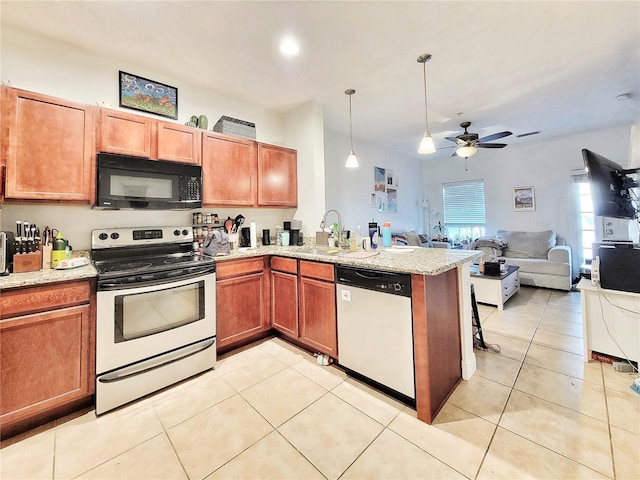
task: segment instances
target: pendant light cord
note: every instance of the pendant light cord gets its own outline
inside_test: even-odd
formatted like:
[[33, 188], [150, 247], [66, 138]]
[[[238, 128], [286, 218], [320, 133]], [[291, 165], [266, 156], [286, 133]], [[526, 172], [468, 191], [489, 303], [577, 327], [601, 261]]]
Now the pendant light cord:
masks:
[[427, 131], [429, 130], [428, 121], [428, 109], [427, 94], [426, 65], [426, 60], [423, 64], [424, 87], [425, 107], [425, 119]]
[[350, 122], [350, 136], [351, 148], [351, 152], [353, 152], [353, 142], [352, 123], [352, 109], [351, 98], [352, 94], [349, 94], [349, 102]]

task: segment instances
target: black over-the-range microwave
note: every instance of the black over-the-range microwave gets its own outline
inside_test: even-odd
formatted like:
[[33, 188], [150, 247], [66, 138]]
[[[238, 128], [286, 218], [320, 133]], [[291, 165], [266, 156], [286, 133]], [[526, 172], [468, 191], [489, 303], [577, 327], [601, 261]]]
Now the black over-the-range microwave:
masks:
[[147, 158], [107, 153], [97, 153], [97, 208], [172, 210], [202, 208], [202, 168], [198, 165], [158, 160], [151, 160]]

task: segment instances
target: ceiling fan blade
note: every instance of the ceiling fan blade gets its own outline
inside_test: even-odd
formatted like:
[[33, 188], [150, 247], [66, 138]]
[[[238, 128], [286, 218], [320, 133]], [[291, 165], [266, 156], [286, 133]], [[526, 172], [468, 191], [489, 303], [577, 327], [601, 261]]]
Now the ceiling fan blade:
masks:
[[446, 137], [444, 138], [452, 142], [457, 143], [458, 139], [455, 137]]
[[491, 141], [511, 135], [512, 135], [512, 132], [508, 131], [505, 131], [501, 132], [490, 135], [480, 138], [479, 137], [479, 142], [487, 142]]
[[474, 146], [481, 148], [503, 148], [508, 145], [507, 144], [501, 143], [479, 143]]
[[437, 147], [436, 150], [440, 150], [447, 149], [456, 148], [457, 146], [455, 145], [451, 145], [453, 146]]

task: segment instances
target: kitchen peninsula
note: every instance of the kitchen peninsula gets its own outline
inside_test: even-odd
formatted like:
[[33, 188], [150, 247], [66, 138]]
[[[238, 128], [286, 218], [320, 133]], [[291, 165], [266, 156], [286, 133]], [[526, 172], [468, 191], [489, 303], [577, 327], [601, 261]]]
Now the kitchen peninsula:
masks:
[[423, 248], [408, 249], [398, 248], [382, 249], [378, 255], [358, 259], [358, 253], [312, 246], [294, 247], [269, 246], [256, 249], [241, 249], [226, 257], [217, 257], [220, 262], [265, 255], [294, 258], [299, 260], [352, 266], [410, 274], [412, 286], [412, 304], [416, 389], [416, 409], [420, 420], [430, 423], [460, 380], [470, 378], [476, 370], [475, 355], [473, 351], [473, 339], [470, 291], [470, 262], [483, 256], [481, 252], [468, 250]]
[[[358, 258], [349, 252], [330, 250], [320, 247], [290, 247], [270, 246], [253, 249], [241, 249], [233, 251], [231, 255], [216, 258], [220, 270], [236, 262], [259, 260], [267, 275], [273, 260], [279, 257], [331, 267], [338, 264], [411, 274], [412, 287], [412, 306], [416, 387], [416, 407], [419, 419], [430, 423], [460, 380], [470, 378], [475, 370], [471, 317], [469, 265], [471, 261], [481, 256], [481, 252], [475, 251], [440, 249], [417, 249], [403, 252], [392, 249], [382, 249], [378, 255], [366, 258]], [[80, 279], [87, 279], [96, 274], [91, 265], [76, 269], [61, 271], [35, 272], [11, 275], [0, 279], [0, 306], [5, 307], [4, 302], [12, 296], [4, 293], [25, 292], [42, 284], [54, 288], [58, 282], [61, 286]], [[2, 308], [2, 320], [13, 321], [6, 308]]]

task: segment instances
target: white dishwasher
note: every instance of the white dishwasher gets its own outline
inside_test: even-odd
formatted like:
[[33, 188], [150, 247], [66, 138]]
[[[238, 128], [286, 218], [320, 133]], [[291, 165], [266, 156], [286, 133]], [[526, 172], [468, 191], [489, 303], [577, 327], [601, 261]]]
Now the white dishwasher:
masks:
[[415, 405], [415, 380], [411, 296], [411, 275], [338, 265], [336, 290], [339, 364], [355, 377], [359, 377], [379, 388], [409, 404]]

